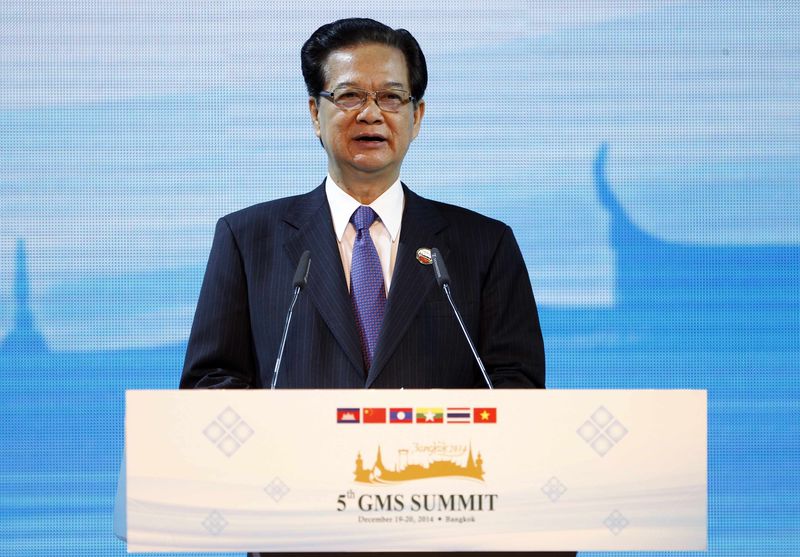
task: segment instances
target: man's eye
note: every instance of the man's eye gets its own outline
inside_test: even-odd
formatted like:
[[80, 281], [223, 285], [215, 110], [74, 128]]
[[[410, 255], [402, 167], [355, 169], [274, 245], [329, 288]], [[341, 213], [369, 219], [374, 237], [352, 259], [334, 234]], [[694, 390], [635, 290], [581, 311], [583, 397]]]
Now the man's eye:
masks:
[[358, 99], [361, 97], [360, 96], [357, 92], [353, 91], [345, 91], [340, 93], [337, 97], [338, 99], [343, 100], [353, 100]]
[[400, 94], [396, 93], [385, 93], [382, 95], [384, 100], [392, 101], [394, 102], [398, 102], [402, 100], [402, 96]]

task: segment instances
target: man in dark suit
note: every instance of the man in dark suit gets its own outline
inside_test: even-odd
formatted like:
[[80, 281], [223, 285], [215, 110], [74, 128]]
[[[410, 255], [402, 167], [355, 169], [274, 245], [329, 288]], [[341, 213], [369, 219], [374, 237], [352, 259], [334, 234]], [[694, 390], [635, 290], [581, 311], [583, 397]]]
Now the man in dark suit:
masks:
[[[544, 387], [545, 373], [543, 342], [527, 271], [511, 230], [501, 223], [464, 209], [420, 198], [399, 181], [400, 167], [409, 146], [418, 133], [425, 110], [426, 62], [417, 41], [406, 30], [394, 30], [370, 19], [341, 20], [318, 29], [302, 48], [302, 64], [313, 127], [328, 155], [328, 176], [322, 185], [307, 194], [265, 203], [229, 215], [219, 220], [188, 345], [181, 388], [262, 388], [270, 385], [285, 314], [291, 297], [292, 276], [302, 251], [309, 250], [312, 258], [308, 282], [295, 310], [277, 385], [281, 388], [481, 388], [486, 385], [442, 291], [437, 287], [428, 258], [430, 248], [439, 248], [451, 275], [453, 295], [496, 387]], [[374, 220], [359, 232], [351, 215], [368, 207]]]
[[380, 335], [370, 368], [365, 367], [360, 338], [323, 185], [308, 194], [257, 205], [219, 220], [192, 330], [181, 387], [256, 388], [269, 387], [297, 261], [304, 250], [312, 252], [307, 286], [296, 306], [277, 387], [305, 388], [469, 388], [486, 386], [443, 293], [436, 285], [431, 266], [420, 263], [415, 254], [420, 247], [437, 247], [448, 264], [454, 297], [496, 387], [544, 387], [544, 358], [542, 342], [527, 272], [509, 227], [461, 208], [425, 200], [404, 188], [405, 204], [395, 266]]
[[430, 265], [430, 248], [439, 248], [451, 276], [453, 295], [495, 387], [545, 387], [544, 350], [536, 307], [524, 261], [511, 230], [502, 223], [461, 208], [421, 198], [400, 182], [400, 168], [409, 145], [418, 134], [425, 110], [426, 63], [418, 43], [407, 31], [393, 29], [372, 20], [348, 19], [320, 27], [302, 47], [302, 65], [313, 127], [328, 155], [328, 177], [310, 193], [260, 204], [224, 217], [218, 222], [190, 338], [181, 383], [181, 388], [265, 388], [271, 383], [286, 311], [292, 295], [292, 276], [304, 250], [312, 254], [308, 282], [295, 309], [277, 388], [482, 388], [486, 385]]

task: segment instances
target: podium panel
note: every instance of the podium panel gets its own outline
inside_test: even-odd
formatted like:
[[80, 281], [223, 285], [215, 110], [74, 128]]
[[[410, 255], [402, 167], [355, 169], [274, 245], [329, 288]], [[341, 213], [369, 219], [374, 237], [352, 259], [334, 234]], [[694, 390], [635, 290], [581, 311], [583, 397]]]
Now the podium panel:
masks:
[[705, 550], [707, 537], [706, 391], [379, 390], [198, 390], [194, 391], [128, 391], [126, 403], [127, 527], [129, 552], [210, 551], [321, 552], [432, 551]]

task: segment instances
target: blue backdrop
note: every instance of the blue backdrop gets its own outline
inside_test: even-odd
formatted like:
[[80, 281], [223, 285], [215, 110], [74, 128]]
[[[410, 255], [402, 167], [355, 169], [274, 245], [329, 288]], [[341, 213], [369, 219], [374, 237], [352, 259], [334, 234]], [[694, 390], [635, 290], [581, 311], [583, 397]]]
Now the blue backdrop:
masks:
[[228, 212], [264, 200], [307, 191], [325, 176], [325, 157], [311, 129], [299, 66], [299, 46], [318, 25], [344, 16], [369, 16], [413, 32], [426, 52], [431, 76], [422, 131], [407, 157], [402, 179], [422, 195], [462, 205], [508, 222], [520, 241], [540, 308], [551, 388], [697, 388], [709, 391], [709, 556], [800, 555], [800, 386], [800, 80], [800, 7], [791, 2], [539, 1], [447, 2], [415, 0], [377, 9], [376, 2], [270, 4], [251, 0], [102, 2], [5, 1], [0, 6], [0, 318], [0, 555], [123, 556], [126, 548], [111, 535], [111, 512], [122, 448], [124, 389], [175, 388], [216, 218]]

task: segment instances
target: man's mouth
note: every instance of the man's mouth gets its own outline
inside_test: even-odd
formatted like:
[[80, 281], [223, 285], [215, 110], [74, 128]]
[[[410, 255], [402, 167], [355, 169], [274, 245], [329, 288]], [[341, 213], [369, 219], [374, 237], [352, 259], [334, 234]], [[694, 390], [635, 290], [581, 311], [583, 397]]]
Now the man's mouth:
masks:
[[386, 142], [385, 138], [379, 135], [374, 135], [367, 134], [361, 135], [356, 137], [355, 140], [359, 142], [365, 143], [378, 144], [376, 143]]

